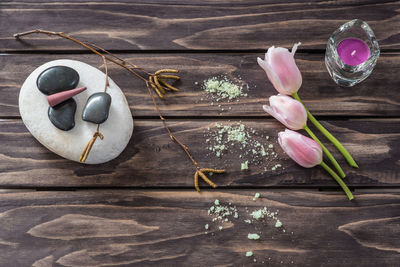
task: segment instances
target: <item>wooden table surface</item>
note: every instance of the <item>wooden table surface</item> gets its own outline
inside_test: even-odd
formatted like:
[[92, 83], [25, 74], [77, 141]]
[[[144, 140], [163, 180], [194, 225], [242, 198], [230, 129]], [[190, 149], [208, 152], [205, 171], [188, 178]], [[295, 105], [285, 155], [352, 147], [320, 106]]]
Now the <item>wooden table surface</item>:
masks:
[[[222, 0], [68, 1], [4, 1], [0, 5], [0, 266], [241, 266], [256, 265], [279, 266], [399, 266], [400, 258], [400, 35], [400, 1], [328, 1], [278, 0], [226, 1]], [[180, 148], [170, 141], [141, 82], [126, 71], [110, 64], [110, 76], [126, 94], [135, 122], [133, 137], [125, 151], [116, 160], [97, 166], [83, 165], [66, 160], [50, 152], [31, 136], [21, 120], [18, 109], [18, 96], [21, 85], [33, 69], [48, 61], [63, 58], [80, 60], [103, 70], [101, 58], [65, 40], [36, 35], [16, 41], [12, 34], [37, 28], [66, 32], [77, 38], [99, 44], [151, 72], [163, 67], [179, 69], [182, 80], [178, 85], [181, 91], [158, 102], [175, 135], [189, 146], [193, 154], [202, 166], [225, 167], [230, 172], [212, 177], [219, 187], [214, 190], [201, 183], [203, 192], [197, 193], [193, 187], [193, 166]], [[275, 91], [255, 61], [272, 45], [290, 47], [297, 41], [303, 42], [295, 57], [303, 76], [303, 85], [299, 93], [311, 111], [349, 150], [359, 164], [359, 169], [350, 168], [338, 152], [328, 145], [347, 173], [346, 182], [353, 191], [356, 199], [350, 203], [334, 181], [320, 168], [305, 169], [298, 166], [285, 155], [276, 143], [276, 133], [284, 128], [261, 110], [261, 106]], [[371, 77], [353, 88], [338, 87], [330, 78], [324, 64], [324, 53], [328, 37], [340, 25], [354, 18], [366, 20], [374, 31], [381, 48], [381, 56]], [[278, 156], [277, 160], [266, 160], [244, 172], [240, 170], [239, 151], [232, 150], [221, 159], [207, 152], [206, 135], [209, 127], [214, 128], [216, 122], [224, 124], [240, 122], [262, 135], [269, 135]], [[201, 86], [202, 81], [215, 75], [225, 75], [232, 80], [240, 78], [248, 89], [238, 102], [218, 102], [224, 109], [211, 103]], [[225, 206], [230, 202], [238, 208], [239, 218], [230, 217], [228, 222], [213, 222], [207, 211], [216, 198]], [[248, 224], [249, 212], [264, 207], [272, 211], [278, 210], [284, 228], [275, 228], [273, 219]], [[260, 233], [259, 241], [248, 240], [247, 233]], [[280, 163], [284, 167], [273, 171], [270, 164]], [[261, 198], [253, 202], [255, 192], [261, 193]], [[253, 251], [254, 257], [245, 257], [246, 251]], [[206, 223], [210, 228], [205, 235]]]

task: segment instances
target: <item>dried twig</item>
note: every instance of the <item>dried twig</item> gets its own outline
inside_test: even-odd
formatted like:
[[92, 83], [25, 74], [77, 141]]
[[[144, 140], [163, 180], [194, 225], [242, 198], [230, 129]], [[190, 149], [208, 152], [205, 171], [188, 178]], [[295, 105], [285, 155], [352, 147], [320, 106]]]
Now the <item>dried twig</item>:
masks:
[[164, 86], [168, 89], [171, 90], [176, 91], [176, 92], [180, 90], [176, 88], [167, 83], [163, 80], [160, 78], [158, 78], [158, 81]]
[[99, 131], [96, 131], [93, 136], [92, 138], [87, 145], [84, 150], [80, 157], [79, 161], [81, 162], [85, 162], [95, 141], [96, 141], [97, 137], [100, 137], [101, 141], [104, 137]]
[[164, 93], [165, 95], [165, 91], [164, 89], [160, 84], [158, 80], [157, 76], [153, 76], [153, 79], [157, 87], [163, 95]]
[[[215, 188], [217, 186], [202, 172], [220, 173], [224, 173], [226, 170], [218, 170], [206, 168], [207, 169], [200, 169], [198, 164], [192, 155], [188, 147], [175, 137], [167, 125], [166, 120], [162, 115], [152, 92], [150, 88], [153, 88], [161, 99], [166, 92], [163, 88], [175, 91], [179, 91], [178, 89], [170, 85], [161, 78], [179, 80], [180, 76], [164, 74], [165, 73], [178, 73], [178, 70], [170, 69], [161, 69], [152, 74], [137, 66], [125, 60], [94, 44], [83, 42], [63, 32], [57, 32], [37, 29], [20, 33], [14, 34], [15, 39], [20, 37], [32, 34], [45, 34], [51, 36], [57, 36], [71, 41], [81, 46], [86, 48], [103, 59], [105, 67], [106, 75], [105, 92], [109, 84], [108, 81], [108, 73], [107, 60], [127, 70], [140, 79], [145, 82], [148, 93], [152, 99], [155, 108], [162, 122], [165, 129], [168, 133], [171, 140], [178, 144], [184, 151], [195, 167], [195, 187], [197, 191], [200, 191], [198, 184], [198, 177], [200, 177], [211, 186]], [[79, 160], [86, 160], [87, 156], [97, 137], [103, 140], [103, 136], [99, 131], [100, 124], [97, 129], [92, 138], [87, 145]]]
[[173, 75], [159, 75], [160, 78], [165, 78], [178, 80], [181, 78], [179, 76]]

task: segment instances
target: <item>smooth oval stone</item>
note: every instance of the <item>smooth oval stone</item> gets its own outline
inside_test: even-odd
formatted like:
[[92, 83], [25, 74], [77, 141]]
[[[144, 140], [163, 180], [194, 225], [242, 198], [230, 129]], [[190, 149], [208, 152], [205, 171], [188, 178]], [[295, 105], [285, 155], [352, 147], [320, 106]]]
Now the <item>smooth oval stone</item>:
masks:
[[107, 120], [111, 103], [111, 97], [108, 93], [100, 92], [98, 93], [92, 94], [87, 101], [87, 102], [83, 110], [82, 117], [84, 121], [92, 122], [98, 124], [100, 124]]
[[72, 68], [64, 66], [55, 66], [49, 68], [45, 70], [38, 76], [37, 81], [37, 86], [40, 91], [45, 95], [49, 95], [76, 88], [79, 82], [80, 77], [77, 71]]
[[59, 129], [61, 130], [68, 131], [72, 129], [75, 125], [75, 121], [74, 119], [77, 106], [75, 100], [72, 98], [69, 99], [53, 107], [49, 107], [48, 110], [48, 116], [50, 120], [53, 124], [55, 126]]
[[[105, 79], [105, 74], [101, 71], [85, 63], [78, 61], [62, 59], [48, 62], [34, 70], [27, 78], [22, 86], [19, 96], [19, 108], [22, 119], [27, 128], [40, 143], [53, 152], [67, 159], [78, 162], [81, 155], [97, 128], [97, 124], [87, 122], [82, 120], [81, 114], [89, 96], [95, 93], [101, 92], [104, 87]], [[48, 103], [45, 95], [39, 91], [36, 84], [37, 78], [44, 70], [50, 67], [62, 65], [75, 69], [80, 74], [80, 80], [77, 87], [87, 87], [87, 89], [74, 97], [77, 107], [75, 115], [75, 127], [68, 131], [62, 131], [55, 127], [48, 118]], [[109, 78], [110, 85], [107, 90], [112, 99], [107, 120], [101, 124], [100, 131], [104, 136], [104, 139], [97, 138], [89, 154], [85, 164], [98, 164], [107, 162], [117, 157], [127, 146], [132, 135], [133, 127], [133, 122], [132, 115], [124, 94], [118, 86]], [[55, 154], [53, 158], [58, 158]]]

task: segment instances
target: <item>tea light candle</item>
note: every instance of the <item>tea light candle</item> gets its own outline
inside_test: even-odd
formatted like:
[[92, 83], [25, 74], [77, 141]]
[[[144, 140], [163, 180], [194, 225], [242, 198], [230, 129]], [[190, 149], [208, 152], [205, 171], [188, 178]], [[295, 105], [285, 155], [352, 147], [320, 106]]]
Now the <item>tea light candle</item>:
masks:
[[337, 47], [337, 52], [339, 56], [345, 64], [349, 65], [354, 66], [358, 65], [364, 62], [369, 58], [370, 54], [370, 50], [367, 44], [361, 40], [356, 38], [349, 38], [342, 40]]
[[380, 51], [378, 43], [372, 30], [366, 22], [358, 19], [355, 19], [342, 25], [329, 37], [327, 47], [325, 54], [325, 63], [329, 74], [336, 83], [341, 86], [351, 87], [365, 80], [371, 73], [379, 57]]

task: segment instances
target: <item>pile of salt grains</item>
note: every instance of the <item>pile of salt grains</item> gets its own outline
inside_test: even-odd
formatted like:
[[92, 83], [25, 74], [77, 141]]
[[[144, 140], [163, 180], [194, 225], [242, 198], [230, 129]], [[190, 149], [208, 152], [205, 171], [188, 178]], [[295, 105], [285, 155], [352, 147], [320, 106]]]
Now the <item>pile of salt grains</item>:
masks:
[[[226, 104], [220, 104], [224, 101], [229, 102], [235, 101], [233, 100], [239, 101], [238, 97], [246, 97], [248, 94], [243, 92], [245, 83], [242, 81], [240, 77], [235, 79], [236, 83], [232, 82], [225, 75], [220, 77], [212, 77], [203, 81], [202, 88], [207, 92], [206, 99], [210, 101], [212, 106], [218, 106], [221, 111], [229, 111], [232, 107], [225, 108]], [[248, 90], [250, 86], [246, 85], [246, 89]], [[203, 100], [203, 98], [200, 99]]]
[[[258, 133], [255, 129], [247, 127], [243, 123], [239, 122], [240, 123], [232, 123], [229, 125], [224, 125], [219, 123], [215, 123], [215, 127], [208, 127], [205, 133], [205, 138], [209, 152], [219, 158], [221, 158], [230, 151], [234, 151], [233, 156], [237, 156], [240, 163], [241, 161], [240, 168], [243, 172], [249, 169], [249, 165], [257, 166], [266, 172], [270, 170], [274, 171], [283, 166], [278, 163], [277, 153], [274, 150], [274, 143], [269, 140], [269, 136]], [[229, 163], [225, 159], [225, 164]]]
[[[223, 230], [223, 223], [229, 223], [233, 220], [238, 221], [242, 220], [247, 224], [253, 226], [252, 232], [247, 234], [247, 238], [250, 240], [261, 240], [265, 237], [262, 237], [263, 233], [257, 228], [257, 224], [263, 223], [263, 228], [268, 221], [272, 221], [275, 228], [284, 233], [287, 231], [284, 229], [283, 224], [278, 218], [279, 210], [273, 211], [270, 210], [266, 207], [249, 211], [248, 207], [245, 207], [245, 216], [239, 213], [239, 211], [236, 206], [229, 202], [228, 204], [222, 204], [217, 198], [208, 210], [208, 215], [213, 217], [210, 223], [205, 225], [205, 234], [209, 234], [209, 232], [214, 230], [218, 228], [219, 232]], [[245, 254], [246, 257], [253, 257], [253, 261], [257, 263], [257, 259], [252, 251], [247, 251]], [[252, 200], [256, 202], [259, 197], [260, 199], [260, 194], [256, 193]], [[215, 235], [212, 231], [211, 235]]]

